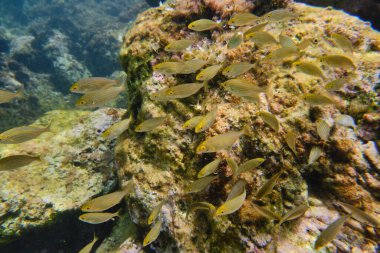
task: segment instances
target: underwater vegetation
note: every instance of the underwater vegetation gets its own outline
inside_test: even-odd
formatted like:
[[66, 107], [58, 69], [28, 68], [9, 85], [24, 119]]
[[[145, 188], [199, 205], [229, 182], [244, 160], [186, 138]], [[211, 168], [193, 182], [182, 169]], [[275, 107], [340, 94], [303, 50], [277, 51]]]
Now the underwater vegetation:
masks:
[[[76, 123], [57, 131], [55, 117], [43, 117], [44, 127], [29, 126], [14, 128], [0, 134], [0, 152], [18, 156], [11, 160], [2, 154], [0, 165], [6, 164], [6, 179], [33, 168], [23, 166], [39, 155], [39, 166], [52, 166], [58, 156], [63, 160], [59, 169], [71, 167], [76, 164], [70, 160], [79, 160], [79, 170], [90, 175], [99, 162], [106, 168], [93, 175], [100, 176], [115, 171], [120, 189], [106, 194], [107, 190], [83, 191], [72, 207], [83, 211], [74, 217], [87, 225], [89, 237], [82, 243], [81, 252], [89, 252], [104, 240], [95, 252], [317, 252], [376, 252], [378, 245], [379, 213], [379, 101], [378, 90], [380, 42], [379, 34], [363, 22], [340, 11], [313, 7], [286, 1], [184, 1], [178, 0], [141, 13], [124, 38], [120, 58], [125, 73], [117, 79], [98, 77], [79, 79], [69, 90], [82, 96], [75, 103], [78, 108], [97, 108], [106, 106], [124, 94], [128, 100], [126, 110], [105, 108], [92, 112], [79, 111], [88, 122], [75, 118]], [[51, 146], [59, 139], [62, 145], [53, 152], [16, 152], [30, 146], [46, 150], [40, 138], [51, 135]], [[109, 237], [104, 239], [97, 234], [96, 225], [113, 222], [117, 224]], [[124, 216], [135, 224], [134, 232], [126, 238]], [[73, 185], [87, 189], [93, 180], [85, 179]], [[5, 211], [3, 216], [9, 225], [14, 221]], [[8, 230], [2, 234], [12, 237], [17, 233]], [[69, 120], [69, 112], [61, 120]], [[108, 157], [97, 159], [101, 154]]]

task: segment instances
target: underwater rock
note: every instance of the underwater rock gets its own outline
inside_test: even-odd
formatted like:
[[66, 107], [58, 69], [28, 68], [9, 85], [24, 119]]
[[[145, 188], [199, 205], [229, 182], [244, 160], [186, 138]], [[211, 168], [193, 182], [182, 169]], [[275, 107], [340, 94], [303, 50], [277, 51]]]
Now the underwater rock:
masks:
[[27, 154], [35, 156], [41, 156], [43, 164], [34, 164], [9, 171], [0, 171], [0, 246], [22, 237], [36, 229], [42, 230], [47, 227], [51, 227], [65, 216], [71, 216], [72, 222], [77, 222], [78, 210], [80, 206], [94, 196], [102, 193], [106, 193], [113, 189], [117, 184], [114, 165], [112, 161], [112, 154], [103, 142], [100, 136], [101, 132], [115, 122], [119, 120], [126, 110], [120, 109], [105, 108], [93, 112], [85, 111], [65, 111], [59, 110], [50, 112], [35, 122], [35, 125], [48, 125], [51, 121], [51, 132], [45, 133], [36, 139], [19, 144], [11, 145], [0, 145], [0, 156], [4, 157], [17, 154]]
[[[357, 67], [353, 75], [353, 70], [335, 69], [323, 65], [322, 69], [325, 75], [333, 80], [341, 76], [352, 75], [348, 88], [331, 94], [334, 105], [308, 105], [301, 94], [318, 92], [324, 84], [323, 80], [296, 71], [289, 61], [271, 63], [264, 60], [272, 48], [257, 48], [252, 41], [246, 41], [234, 49], [228, 51], [226, 43], [237, 31], [226, 27], [201, 33], [191, 31], [186, 27], [190, 22], [202, 18], [226, 21], [235, 10], [230, 1], [177, 1], [172, 4], [149, 10], [139, 15], [134, 25], [125, 35], [120, 53], [121, 62], [128, 77], [127, 87], [130, 107], [136, 118], [135, 125], [149, 118], [167, 116], [167, 123], [151, 132], [132, 134], [116, 146], [116, 157], [122, 164], [120, 173], [122, 182], [133, 178], [136, 185], [136, 194], [127, 201], [131, 219], [137, 226], [136, 237], [129, 237], [120, 248], [115, 244], [111, 249], [121, 252], [141, 248], [143, 238], [149, 231], [146, 221], [152, 208], [164, 199], [168, 199], [162, 210], [163, 227], [159, 238], [148, 247], [155, 252], [271, 252], [306, 252], [314, 252], [314, 243], [320, 232], [338, 217], [338, 209], [330, 203], [338, 200], [358, 205], [362, 202], [364, 210], [372, 213], [380, 207], [376, 196], [378, 174], [363, 154], [360, 132], [363, 114], [353, 115], [357, 129], [335, 125], [328, 140], [323, 142], [319, 139], [315, 123], [320, 118], [328, 120], [345, 113], [345, 108], [353, 99], [365, 96], [373, 89], [378, 81], [379, 34], [371, 29], [366, 23], [341, 11], [314, 7], [288, 1], [240, 1], [236, 8], [249, 4], [251, 12], [260, 16], [270, 10], [286, 7], [298, 14], [300, 18], [267, 24], [265, 30], [277, 38], [279, 34], [285, 34], [298, 43], [308, 39], [312, 42], [302, 53], [302, 59], [317, 62], [322, 55], [344, 53], [330, 41], [330, 34], [338, 32], [350, 38], [354, 46], [353, 58]], [[209, 82], [207, 88], [188, 98], [163, 102], [150, 100], [151, 94], [168, 86], [194, 82], [196, 74], [167, 76], [152, 71], [152, 66], [166, 61], [184, 61], [192, 59], [207, 60], [209, 65], [222, 64], [226, 66], [236, 62], [252, 62], [256, 66], [242, 76], [246, 80], [254, 80], [260, 86], [270, 86], [270, 93], [259, 97], [260, 104], [227, 93], [219, 85], [226, 80], [220, 73]], [[206, 201], [218, 207], [222, 204], [236, 179], [231, 178], [232, 172], [225, 162], [221, 163], [217, 178], [204, 191], [194, 194], [185, 194], [184, 189], [195, 179], [198, 172], [203, 166], [220, 157], [232, 157], [239, 164], [250, 159], [261, 157], [267, 159], [262, 165], [239, 176], [247, 182], [247, 199], [239, 211], [222, 218], [209, 218], [206, 213], [196, 212], [185, 219], [187, 210], [193, 202]], [[309, 199], [311, 207], [304, 217], [282, 225], [280, 231], [272, 232], [276, 223], [268, 220], [257, 214], [250, 202], [255, 200], [255, 191], [283, 167], [285, 171], [269, 196], [263, 198], [260, 203], [280, 215]], [[253, 131], [252, 137], [244, 136], [228, 151], [215, 154], [199, 155], [195, 151], [198, 144], [210, 137], [232, 130], [242, 130], [245, 124]], [[364, 230], [355, 230], [346, 225], [342, 232], [328, 247], [330, 251], [347, 251], [351, 245], [366, 252], [376, 252], [376, 232], [368, 237]], [[202, 134], [182, 130], [181, 125], [192, 117], [206, 114], [217, 105], [219, 112], [214, 124]], [[281, 125], [278, 135], [257, 116], [258, 111], [273, 111]], [[197, 42], [182, 52], [173, 54], [165, 51], [164, 47], [169, 43], [181, 39], [190, 39]], [[290, 130], [296, 133], [296, 154], [285, 145], [284, 135]], [[321, 157], [311, 165], [307, 165], [309, 152], [315, 146], [323, 150]], [[116, 228], [114, 232], [115, 239], [121, 239]], [[373, 131], [372, 125], [366, 125], [367, 131]], [[372, 101], [365, 106], [374, 106]]]

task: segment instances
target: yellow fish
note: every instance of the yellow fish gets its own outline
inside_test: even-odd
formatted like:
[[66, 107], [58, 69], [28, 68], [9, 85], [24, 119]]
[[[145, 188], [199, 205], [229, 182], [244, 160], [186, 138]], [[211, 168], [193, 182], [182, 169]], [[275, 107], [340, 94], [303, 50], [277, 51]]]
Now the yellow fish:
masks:
[[151, 131], [157, 127], [161, 125], [165, 122], [166, 118], [167, 117], [156, 117], [144, 121], [138, 125], [135, 129], [136, 132], [146, 132]]
[[203, 153], [207, 153], [216, 152], [223, 150], [229, 149], [239, 138], [242, 135], [246, 135], [251, 136], [250, 130], [249, 130], [247, 126], [246, 126], [240, 131], [230, 131], [226, 133], [217, 135], [205, 140], [201, 144], [200, 143], [196, 149], [197, 154]]
[[76, 101], [76, 106], [82, 108], [93, 108], [100, 107], [110, 102], [115, 100], [125, 89], [124, 85], [120, 86], [111, 87], [101, 90], [85, 93], [80, 99]]
[[114, 124], [107, 129], [102, 133], [102, 137], [109, 140], [117, 137], [127, 130], [132, 120], [132, 115], [129, 115], [131, 116], [127, 119], [122, 120]]
[[324, 56], [320, 58], [320, 60], [328, 65], [328, 66], [333, 67], [347, 69], [356, 69], [356, 67], [353, 61], [353, 60], [346, 56], [342, 55], [327, 55], [329, 56]]
[[316, 105], [326, 105], [335, 104], [335, 101], [333, 100], [329, 97], [324, 95], [318, 94], [305, 94], [304, 96], [303, 94], [303, 99], [308, 103], [315, 106]]
[[354, 206], [341, 202], [339, 202], [339, 204], [344, 210], [352, 215], [352, 217], [362, 223], [370, 225], [375, 227], [376, 228], [380, 228], [380, 220], [375, 217], [359, 209]]
[[201, 81], [206, 81], [210, 80], [216, 76], [222, 67], [222, 65], [214, 65], [206, 68], [199, 72], [197, 76], [196, 75], [196, 80]]
[[180, 74], [189, 74], [194, 73], [200, 69], [207, 64], [207, 61], [197, 59], [193, 59], [191, 60], [182, 62], [182, 69], [180, 72]]
[[285, 137], [285, 140], [288, 146], [293, 152], [295, 154], [297, 154], [296, 145], [296, 134], [292, 131], [288, 131]]
[[319, 159], [322, 153], [322, 149], [316, 146], [313, 146], [311, 150], [309, 155], [308, 164], [310, 165], [312, 164]]
[[215, 171], [218, 167], [222, 159], [218, 158], [204, 166], [198, 173], [197, 177], [200, 178], [207, 176], [215, 172]]
[[100, 77], [93, 77], [89, 78], [85, 78], [81, 79], [75, 83], [70, 87], [70, 91], [74, 93], [85, 93], [92, 92], [104, 89], [111, 87], [118, 86], [120, 85], [118, 81], [116, 80]]
[[250, 28], [246, 31], [244, 33], [244, 35], [243, 33], [245, 39], [247, 39], [247, 36], [248, 34], [260, 31], [262, 31], [268, 23], [269, 22], [263, 22], [265, 23], [261, 23], [254, 26]]
[[261, 19], [267, 20], [270, 21], [281, 21], [287, 19], [293, 19], [298, 18], [298, 15], [286, 9], [277, 9], [268, 13], [261, 17]]
[[220, 28], [222, 27], [221, 24], [208, 19], [200, 19], [190, 23], [188, 26], [189, 29], [195, 31], [203, 31], [210, 30], [216, 28]]
[[156, 92], [151, 95], [151, 99], [157, 101], [166, 101], [174, 99], [185, 98], [190, 96], [198, 92], [201, 88], [205, 86], [205, 83], [189, 83], [185, 84], [177, 85], [176, 86], [165, 88]]
[[153, 66], [153, 71], [161, 73], [167, 75], [180, 74], [183, 69], [183, 63], [181, 62], [163, 62]]
[[229, 49], [233, 49], [237, 47], [243, 42], [243, 38], [242, 34], [238, 33], [235, 33], [230, 39], [227, 43], [227, 48]]
[[258, 114], [263, 120], [263, 121], [271, 127], [277, 133], [279, 132], [280, 124], [276, 116], [269, 112], [265, 111], [259, 111]]
[[305, 39], [301, 41], [297, 46], [299, 50], [303, 50], [307, 48], [311, 44], [312, 40], [310, 39]]
[[101, 212], [106, 210], [118, 204], [125, 196], [133, 191], [134, 185], [132, 181], [129, 181], [122, 191], [119, 191], [104, 195], [91, 200], [82, 205], [81, 210], [84, 212]]
[[319, 135], [322, 140], [327, 141], [329, 137], [331, 129], [331, 127], [325, 120], [321, 119], [320, 119], [316, 121], [316, 126], [318, 135]]
[[162, 225], [162, 220], [158, 220], [151, 229], [145, 237], [143, 241], [143, 247], [144, 247], [150, 244], [155, 241], [158, 237], [160, 233]]
[[277, 225], [278, 226], [279, 226], [283, 223], [287, 221], [293, 220], [298, 218], [304, 215], [305, 213], [309, 208], [310, 207], [302, 203], [302, 205], [294, 207], [293, 209], [288, 212], [282, 217]]
[[349, 82], [350, 81], [346, 78], [340, 78], [332, 81], [327, 84], [326, 84], [324, 88], [329, 91], [337, 91], [344, 87], [345, 84]]
[[256, 15], [249, 13], [237, 13], [239, 14], [235, 14], [228, 22], [228, 25], [233, 26], [242, 26], [249, 25], [255, 22], [258, 18]]
[[156, 219], [159, 215], [161, 211], [162, 207], [165, 203], [167, 201], [163, 200], [160, 203], [153, 208], [149, 216], [147, 221], [148, 225], [152, 224]]
[[16, 92], [15, 93], [3, 90], [0, 90], [0, 104], [7, 103], [11, 102], [13, 99], [18, 98], [25, 98], [24, 89], [21, 89]]
[[280, 45], [284, 48], [291, 48], [298, 49], [298, 48], [294, 41], [288, 36], [280, 34], [279, 37], [279, 41]]
[[353, 51], [353, 46], [351, 41], [346, 37], [342, 35], [336, 33], [332, 33], [331, 35], [331, 39], [333, 40], [335, 45], [342, 49], [342, 50], [346, 52], [347, 51], [352, 53]]
[[200, 178], [187, 186], [185, 190], [185, 193], [195, 193], [201, 191], [207, 187], [211, 182], [217, 178], [217, 176], [208, 176]]
[[256, 158], [247, 161], [240, 165], [236, 171], [234, 172], [234, 176], [236, 176], [240, 175], [240, 174], [250, 170], [257, 167], [261, 165], [265, 160], [264, 158]]
[[288, 47], [282, 47], [273, 51], [267, 55], [267, 56], [263, 59], [275, 61], [273, 60], [281, 61], [285, 59], [294, 58], [298, 58], [300, 54], [298, 48]]
[[277, 182], [284, 171], [284, 169], [281, 169], [281, 171], [272, 176], [258, 191], [255, 198], [260, 199], [267, 195], [271, 193], [274, 187], [277, 183]]
[[87, 223], [94, 224], [98, 224], [106, 222], [112, 219], [112, 220], [116, 217], [120, 217], [119, 214], [120, 209], [119, 211], [118, 211], [114, 213], [86, 213], [79, 216], [79, 220], [80, 220]]
[[234, 175], [238, 169], [239, 166], [238, 165], [234, 159], [230, 158], [226, 158], [227, 163], [229, 167], [230, 167], [233, 172]]
[[199, 122], [204, 116], [196, 116], [188, 120], [182, 125], [182, 129], [186, 130], [188, 129], [192, 129], [196, 127], [196, 126]]
[[246, 185], [247, 182], [244, 180], [238, 180], [234, 185], [229, 193], [227, 197], [226, 202], [240, 195], [244, 192]]
[[236, 78], [238, 79], [232, 79], [228, 80], [221, 84], [221, 86], [231, 93], [236, 96], [243, 97], [252, 97], [256, 98], [259, 94], [260, 93], [265, 92], [268, 90], [265, 88], [260, 87], [255, 84], [245, 80]]
[[191, 46], [194, 42], [193, 40], [186, 39], [182, 39], [180, 40], [174, 41], [168, 44], [164, 49], [165, 51], [170, 52], [179, 52], [183, 51], [187, 48]]
[[334, 118], [334, 120], [336, 123], [336, 124], [347, 127], [351, 127], [355, 128], [356, 126], [354, 119], [349, 115], [340, 114]]
[[277, 45], [278, 43], [276, 39], [270, 34], [268, 32], [262, 31], [258, 31], [256, 32], [250, 33], [245, 36], [247, 38], [245, 39], [252, 40], [258, 47], [262, 47], [264, 46], [273, 44]]
[[41, 162], [41, 161], [40, 157], [36, 157], [27, 155], [11, 155], [13, 156], [8, 156], [0, 159], [0, 171], [11, 170], [17, 169], [24, 166], [28, 165], [35, 162]]
[[227, 201], [217, 208], [214, 214], [215, 217], [219, 216], [226, 215], [233, 213], [239, 210], [242, 206], [243, 205], [246, 198], [246, 192], [245, 188], [244, 188], [242, 193], [239, 195]]
[[227, 77], [229, 78], [233, 78], [242, 74], [243, 74], [253, 68], [254, 64], [252, 64], [248, 62], [238, 62], [240, 63], [235, 63], [230, 65], [223, 69], [222, 74]]
[[212, 125], [215, 121], [217, 114], [218, 109], [216, 105], [215, 107], [202, 118], [196, 126], [195, 129], [195, 133], [199, 133], [204, 131], [211, 127]]
[[50, 127], [50, 123], [49, 126], [45, 128], [44, 127], [28, 126], [24, 126], [13, 128], [4, 132], [0, 134], [0, 144], [17, 144], [31, 140], [36, 138], [42, 134], [42, 133], [49, 132], [51, 131]]
[[339, 218], [332, 223], [320, 234], [315, 243], [314, 249], [315, 247], [316, 251], [325, 246], [334, 239], [341, 229], [348, 218], [350, 218], [350, 215], [346, 215]]
[[253, 203], [252, 204], [253, 208], [261, 215], [266, 218], [268, 219], [279, 220], [281, 219], [281, 217], [275, 213], [268, 209], [264, 207], [259, 206]]
[[294, 66], [298, 69], [297, 70], [308, 75], [310, 75], [322, 78], [323, 80], [325, 77], [325, 76], [321, 68], [314, 64], [310, 62], [302, 62], [296, 61], [298, 62], [294, 62], [293, 65]]
[[215, 211], [215, 206], [210, 203], [206, 202], [196, 202], [192, 204], [191, 204], [186, 214], [186, 219], [187, 219], [190, 213], [195, 211], [198, 210], [205, 210], [209, 211], [210, 215], [213, 215]]
[[90, 253], [94, 245], [98, 239], [94, 233], [94, 237], [92, 241], [79, 251], [79, 253]]

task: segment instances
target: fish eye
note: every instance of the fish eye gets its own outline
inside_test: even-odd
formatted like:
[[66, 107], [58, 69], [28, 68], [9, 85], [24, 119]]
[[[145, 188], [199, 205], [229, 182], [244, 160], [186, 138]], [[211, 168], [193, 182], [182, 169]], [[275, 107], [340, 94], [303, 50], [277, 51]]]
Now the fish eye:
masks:
[[168, 94], [169, 95], [174, 95], [174, 92], [173, 91], [169, 91]]
[[73, 90], [77, 90], [77, 87], [73, 87]]
[[317, 44], [318, 43], [318, 39], [314, 38], [312, 41], [313, 44]]
[[201, 148], [200, 148], [202, 151], [206, 149], [206, 147], [205, 146], [201, 146]]
[[84, 101], [80, 101], [80, 104], [83, 105], [86, 103]]

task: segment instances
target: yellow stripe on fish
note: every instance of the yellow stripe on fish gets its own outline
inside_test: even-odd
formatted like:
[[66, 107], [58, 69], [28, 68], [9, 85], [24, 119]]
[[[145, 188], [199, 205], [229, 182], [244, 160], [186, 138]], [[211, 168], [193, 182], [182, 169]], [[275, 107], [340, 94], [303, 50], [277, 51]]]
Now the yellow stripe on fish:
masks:
[[197, 76], [196, 75], [196, 80], [201, 81], [206, 81], [210, 80], [216, 76], [222, 67], [224, 65], [214, 65], [206, 68], [199, 72]]
[[254, 64], [252, 64], [248, 62], [240, 62], [238, 63], [234, 63], [224, 68], [222, 72], [223, 75], [229, 78], [233, 78], [242, 74], [243, 74], [253, 68]]
[[205, 84], [203, 83], [188, 83], [186, 84], [176, 85], [176, 86], [165, 88], [154, 93], [150, 96], [152, 100], [161, 101], [166, 101], [174, 99], [185, 98], [190, 96], [198, 92], [201, 88], [205, 86]]
[[215, 107], [203, 117], [196, 126], [195, 129], [195, 133], [199, 133], [204, 131], [211, 127], [214, 122], [215, 122], [217, 114], [218, 109], [219, 108]]
[[87, 223], [94, 224], [99, 224], [112, 220], [116, 217], [120, 217], [119, 215], [119, 211], [118, 211], [114, 213], [86, 213], [79, 216], [79, 220], [80, 220]]
[[158, 220], [151, 229], [145, 237], [143, 241], [143, 247], [144, 247], [150, 244], [155, 241], [158, 237], [160, 233], [162, 225], [162, 220]]
[[28, 126], [24, 126], [13, 128], [4, 132], [0, 134], [0, 144], [17, 144], [31, 140], [36, 138], [42, 134], [43, 133], [47, 132], [51, 132], [50, 125], [48, 127], [44, 128], [45, 127]]
[[165, 46], [164, 50], [168, 52], [181, 52], [185, 50], [187, 48], [191, 46], [194, 42], [194, 40], [186, 39], [182, 39], [180, 40], [174, 41]]
[[154, 118], [153, 118], [146, 120], [142, 122], [135, 128], [135, 132], [146, 132], [151, 131], [164, 123], [166, 119], [166, 117], [156, 117]]
[[241, 26], [250, 25], [254, 23], [259, 17], [251, 13], [238, 13], [233, 16], [233, 18], [232, 16], [228, 22], [228, 25], [233, 26]]
[[182, 125], [182, 129], [187, 130], [187, 129], [191, 129], [195, 128], [198, 123], [202, 120], [204, 116], [196, 116], [188, 120]]
[[147, 221], [148, 225], [152, 224], [159, 216], [163, 205], [165, 204], [166, 200], [163, 200], [153, 208], [149, 216]]
[[190, 23], [188, 26], [189, 29], [195, 31], [205, 31], [221, 27], [221, 24], [216, 22], [209, 19], [200, 19]]
[[89, 78], [85, 78], [81, 79], [75, 83], [70, 87], [70, 91], [74, 93], [85, 93], [97, 91], [103, 89], [109, 88], [114, 86], [118, 86], [120, 85], [118, 81], [112, 79], [100, 77], [91, 77]]
[[227, 201], [217, 208], [214, 214], [215, 217], [219, 216], [226, 215], [233, 213], [239, 210], [242, 206], [243, 205], [246, 198], [246, 192], [245, 188], [244, 188], [242, 193], [239, 195]]
[[117, 137], [127, 130], [132, 120], [132, 115], [129, 115], [131, 116], [127, 119], [122, 120], [114, 124], [108, 128], [102, 133], [102, 137], [109, 140]]
[[78, 100], [77, 100], [75, 105], [80, 108], [94, 108], [104, 106], [104, 105], [117, 99], [121, 92], [125, 91], [125, 89], [124, 84], [120, 86], [110, 87], [105, 89], [86, 93]]
[[197, 177], [200, 178], [207, 176], [215, 172], [219, 165], [222, 159], [220, 158], [218, 158], [211, 162], [206, 165], [198, 172]]

